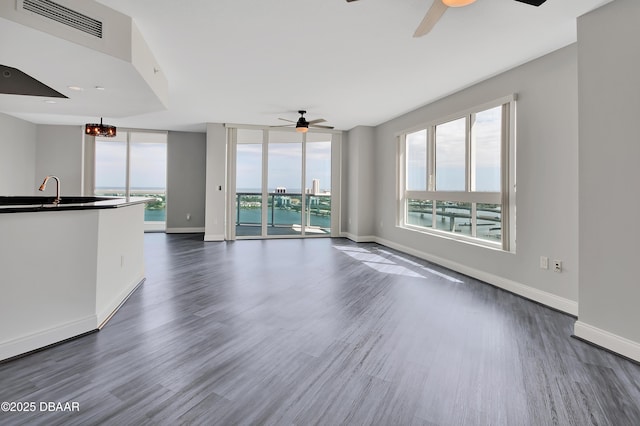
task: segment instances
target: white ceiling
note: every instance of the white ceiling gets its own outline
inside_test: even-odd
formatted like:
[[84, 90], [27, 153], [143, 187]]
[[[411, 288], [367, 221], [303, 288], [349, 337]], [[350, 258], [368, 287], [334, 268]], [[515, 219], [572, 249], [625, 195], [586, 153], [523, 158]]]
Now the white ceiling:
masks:
[[[169, 109], [158, 112], [144, 109], [145, 97], [129, 86], [137, 80], [122, 70], [122, 61], [105, 55], [95, 58], [77, 46], [0, 18], [0, 64], [20, 68], [71, 98], [54, 105], [3, 95], [0, 99], [0, 111], [37, 123], [54, 124], [82, 124], [104, 114], [107, 123], [122, 127], [174, 130], [203, 131], [207, 122], [268, 125], [279, 124], [278, 117], [296, 120], [298, 109], [307, 109], [307, 119], [322, 117], [338, 129], [348, 130], [358, 125], [376, 125], [501, 72], [574, 42], [576, 38], [576, 18], [612, 0], [549, 0], [538, 8], [511, 0], [479, 0], [470, 6], [448, 10], [432, 32], [421, 38], [412, 38], [413, 32], [431, 4], [432, 0], [362, 0], [350, 4], [344, 0], [97, 0], [103, 4], [133, 18], [156, 58], [169, 83]], [[49, 40], [37, 50], [30, 47], [27, 40], [32, 37]], [[82, 92], [71, 92], [67, 85], [84, 85], [91, 88]], [[95, 99], [104, 99], [104, 111], [96, 111]], [[92, 92], [95, 83], [106, 87], [99, 95]], [[14, 51], [3, 59], [1, 50]]]

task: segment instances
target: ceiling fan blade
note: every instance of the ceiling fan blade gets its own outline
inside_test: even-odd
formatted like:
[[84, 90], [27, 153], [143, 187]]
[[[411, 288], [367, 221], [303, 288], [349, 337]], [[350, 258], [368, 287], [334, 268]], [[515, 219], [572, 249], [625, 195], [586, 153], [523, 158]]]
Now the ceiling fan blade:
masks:
[[296, 123], [296, 121], [294, 121], [282, 118], [278, 118], [279, 120], [286, 121], [292, 123]]
[[538, 7], [539, 6], [546, 2], [546, 0], [516, 0], [516, 1], [528, 4], [534, 6]]
[[279, 127], [290, 127], [294, 125], [295, 124], [288, 124], [286, 125], [276, 125], [268, 126], [272, 128]]
[[345, 1], [350, 2], [356, 1], [358, 0], [347, 0]]
[[309, 125], [325, 122], [327, 121], [324, 119], [314, 119], [316, 120], [309, 121], [308, 124], [311, 124]]
[[319, 125], [315, 124], [310, 124], [309, 127], [319, 128], [328, 129], [334, 129], [334, 127], [332, 126]]
[[449, 7], [440, 0], [434, 0], [432, 5], [419, 25], [415, 31], [413, 37], [420, 37], [430, 32], [435, 25], [444, 13]]

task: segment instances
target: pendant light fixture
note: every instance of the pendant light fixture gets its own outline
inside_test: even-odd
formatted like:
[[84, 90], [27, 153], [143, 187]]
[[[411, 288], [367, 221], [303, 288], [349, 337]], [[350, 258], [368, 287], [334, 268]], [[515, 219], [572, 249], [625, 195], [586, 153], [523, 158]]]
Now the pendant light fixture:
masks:
[[112, 137], [116, 137], [116, 127], [108, 124], [103, 124], [102, 116], [99, 124], [93, 123], [89, 123], [85, 125], [85, 134], [93, 136]]

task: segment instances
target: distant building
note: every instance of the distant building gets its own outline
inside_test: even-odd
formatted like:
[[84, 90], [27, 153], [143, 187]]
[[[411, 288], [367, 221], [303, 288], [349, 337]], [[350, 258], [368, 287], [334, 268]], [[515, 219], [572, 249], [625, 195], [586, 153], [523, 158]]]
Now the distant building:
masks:
[[281, 196], [275, 196], [274, 199], [274, 203], [275, 207], [282, 208], [286, 208], [291, 207], [292, 201], [290, 197], [289, 196], [285, 196], [279, 195]]
[[286, 187], [277, 187], [275, 192], [278, 193], [286, 193]]
[[320, 194], [320, 183], [319, 179], [313, 179], [312, 182], [312, 190], [311, 194], [313, 195], [317, 195]]

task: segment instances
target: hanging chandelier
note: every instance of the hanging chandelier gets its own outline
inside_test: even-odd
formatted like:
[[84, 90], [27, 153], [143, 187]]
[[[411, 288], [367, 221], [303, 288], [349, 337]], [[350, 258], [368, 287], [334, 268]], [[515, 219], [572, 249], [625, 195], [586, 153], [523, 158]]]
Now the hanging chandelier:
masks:
[[114, 137], [116, 136], [116, 127], [108, 124], [103, 124], [102, 116], [99, 124], [93, 123], [89, 123], [85, 125], [85, 134], [93, 136]]

